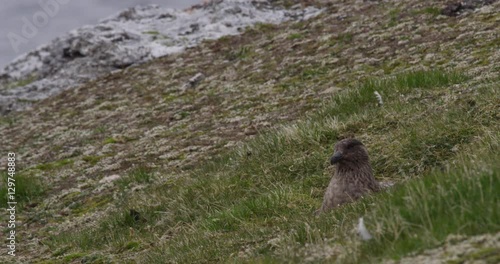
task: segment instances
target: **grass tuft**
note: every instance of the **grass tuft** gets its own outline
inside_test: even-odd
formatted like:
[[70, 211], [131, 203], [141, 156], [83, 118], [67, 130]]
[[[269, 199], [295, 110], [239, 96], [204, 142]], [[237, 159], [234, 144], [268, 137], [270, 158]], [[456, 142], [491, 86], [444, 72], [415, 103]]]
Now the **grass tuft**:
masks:
[[[44, 190], [43, 186], [38, 178], [21, 172], [16, 172], [14, 177], [15, 181], [15, 200], [18, 204], [17, 208], [22, 208], [23, 203], [30, 203], [30, 202], [43, 194], [45, 190]], [[8, 191], [7, 180], [8, 177], [6, 172], [1, 172], [0, 175], [1, 179], [0, 192], [0, 203], [2, 207], [7, 206], [8, 198], [8, 193], [13, 190]]]
[[128, 187], [132, 184], [142, 184], [151, 183], [152, 179], [153, 175], [152, 177], [151, 169], [143, 167], [133, 169], [131, 172], [130, 171], [126, 177], [121, 178], [116, 182], [118, 186], [122, 189]]

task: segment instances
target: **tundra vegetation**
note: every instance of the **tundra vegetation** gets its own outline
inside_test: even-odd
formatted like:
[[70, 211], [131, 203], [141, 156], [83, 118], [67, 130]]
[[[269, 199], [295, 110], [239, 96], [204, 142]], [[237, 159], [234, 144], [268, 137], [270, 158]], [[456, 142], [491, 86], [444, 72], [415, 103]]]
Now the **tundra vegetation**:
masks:
[[[354, 2], [324, 4], [328, 11], [308, 21], [278, 25], [259, 24], [240, 35], [206, 42], [183, 53], [117, 72], [42, 102], [26, 112], [9, 115], [0, 120], [1, 139], [7, 149], [19, 152], [21, 179], [32, 179], [36, 185], [24, 180], [18, 183], [25, 188], [19, 220], [28, 224], [18, 227], [20, 245], [31, 245], [19, 250], [19, 260], [37, 263], [197, 263], [201, 262], [296, 263], [312, 262], [373, 263], [411, 259], [425, 263], [425, 257], [460, 262], [480, 260], [490, 263], [499, 262], [500, 198], [500, 39], [500, 1], [452, 18], [439, 14], [441, 1]], [[354, 134], [368, 148], [376, 180], [396, 182], [392, 188], [315, 217], [313, 213], [320, 205], [330, 176], [329, 158], [337, 139]], [[360, 216], [374, 239], [363, 242], [355, 232]], [[181, 92], [181, 87], [200, 71], [207, 77], [196, 86]], [[383, 105], [379, 105], [375, 91], [383, 98]]]

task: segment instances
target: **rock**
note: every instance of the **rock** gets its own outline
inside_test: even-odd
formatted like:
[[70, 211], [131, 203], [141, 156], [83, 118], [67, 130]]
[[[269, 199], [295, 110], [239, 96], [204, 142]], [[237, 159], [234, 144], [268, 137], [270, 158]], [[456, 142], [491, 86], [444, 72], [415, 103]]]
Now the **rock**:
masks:
[[244, 135], [248, 136], [257, 134], [258, 133], [257, 128], [253, 125], [251, 125], [247, 127], [244, 130]]
[[358, 224], [357, 231], [362, 240], [366, 240], [365, 241], [369, 240], [373, 238], [372, 236], [367, 229], [364, 223], [364, 221], [363, 217], [360, 217], [358, 221]]
[[379, 184], [382, 189], [386, 189], [391, 187], [395, 185], [395, 182], [391, 181], [384, 181], [382, 182], [383, 181], [379, 182]]
[[427, 61], [434, 61], [436, 58], [436, 54], [432, 53], [429, 53], [425, 55], [424, 60]]
[[330, 87], [323, 91], [318, 94], [324, 95], [333, 94], [338, 92], [342, 89], [338, 87]]
[[[194, 6], [187, 10], [178, 10], [151, 5], [134, 7], [107, 18], [94, 25], [84, 26], [54, 40], [50, 43], [21, 56], [0, 71], [0, 115], [5, 115], [12, 111], [19, 111], [27, 108], [34, 102], [57, 94], [64, 90], [72, 88], [103, 75], [157, 58], [182, 51], [187, 47], [195, 46], [205, 39], [216, 39], [226, 35], [235, 35], [248, 26], [257, 23], [279, 23], [289, 20], [303, 20], [319, 14], [322, 10], [312, 7], [307, 7], [303, 9], [289, 10], [274, 5], [272, 1], [212, 1]], [[193, 86], [200, 80], [195, 78]]]
[[451, 16], [457, 16], [464, 12], [468, 10], [473, 10], [483, 6], [492, 4], [493, 3], [498, 0], [465, 0], [467, 1], [454, 2], [447, 4], [447, 6], [442, 9], [441, 12], [442, 15]]
[[111, 175], [106, 177], [105, 177], [98, 182], [101, 183], [109, 183], [117, 180], [121, 178], [121, 176], [119, 175]]
[[197, 73], [196, 75], [189, 79], [187, 83], [182, 87], [182, 91], [184, 92], [188, 90], [189, 89], [195, 88], [205, 77], [206, 76], [202, 73]]

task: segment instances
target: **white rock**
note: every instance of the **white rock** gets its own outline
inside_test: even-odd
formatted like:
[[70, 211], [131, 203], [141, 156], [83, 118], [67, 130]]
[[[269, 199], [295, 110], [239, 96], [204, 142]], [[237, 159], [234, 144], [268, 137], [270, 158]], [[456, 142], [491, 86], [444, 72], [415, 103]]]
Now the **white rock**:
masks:
[[366, 228], [364, 222], [363, 217], [361, 217], [359, 218], [358, 229], [358, 233], [363, 240], [369, 240], [373, 238], [372, 236]]
[[[245, 28], [256, 23], [279, 23], [289, 20], [303, 20], [319, 14], [322, 10], [311, 7], [295, 10], [285, 10], [272, 6], [269, 1], [225, 0], [223, 1], [214, 1], [194, 6], [187, 10], [179, 10], [150, 5], [131, 8], [105, 19], [94, 25], [88, 25], [71, 31], [47, 44], [19, 57], [0, 71], [0, 115], [15, 110], [21, 110], [30, 106], [27, 102], [41, 100], [56, 94], [65, 89], [69, 89], [108, 73], [159, 57], [183, 51], [187, 47], [195, 46], [205, 39], [216, 39], [226, 35], [237, 35]], [[18, 87], [9, 87], [10, 84], [29, 79], [34, 79], [31, 83]]]
[[119, 175], [111, 175], [106, 177], [105, 177], [98, 182], [101, 183], [107, 183], [115, 181], [121, 178], [121, 176]]

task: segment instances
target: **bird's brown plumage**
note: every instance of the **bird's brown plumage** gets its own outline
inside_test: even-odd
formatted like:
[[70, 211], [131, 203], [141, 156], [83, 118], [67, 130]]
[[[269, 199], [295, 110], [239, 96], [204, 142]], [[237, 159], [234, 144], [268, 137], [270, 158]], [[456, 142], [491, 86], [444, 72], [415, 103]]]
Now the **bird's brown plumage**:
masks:
[[351, 202], [358, 199], [367, 193], [372, 192], [376, 192], [380, 190], [379, 184], [374, 178], [367, 151], [363, 144], [355, 139], [350, 138], [339, 141], [334, 148], [335, 152], [331, 159], [331, 163], [337, 166], [336, 167], [328, 187], [325, 193], [323, 204], [317, 213], [324, 212], [348, 202]]

